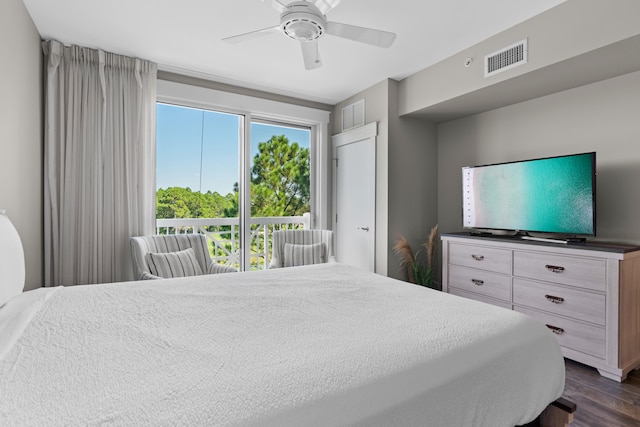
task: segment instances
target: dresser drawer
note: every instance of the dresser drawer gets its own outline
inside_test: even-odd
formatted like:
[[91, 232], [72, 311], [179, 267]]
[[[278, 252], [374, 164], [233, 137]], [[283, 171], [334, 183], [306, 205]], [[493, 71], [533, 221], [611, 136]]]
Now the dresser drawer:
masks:
[[515, 251], [513, 257], [513, 271], [514, 276], [546, 281], [599, 291], [605, 291], [606, 275], [606, 262], [601, 259], [574, 257], [542, 253]]
[[480, 294], [509, 302], [511, 301], [511, 288], [512, 280], [511, 276], [507, 276], [478, 269], [465, 267], [454, 265], [450, 265], [449, 276], [449, 288], [456, 288]]
[[529, 309], [519, 306], [514, 306], [514, 310], [520, 312], [536, 319], [544, 323], [553, 331], [555, 330], [556, 336], [561, 346], [575, 350], [601, 359], [605, 359], [606, 355], [605, 349], [606, 335], [604, 328], [593, 325], [589, 325], [576, 321]]
[[450, 294], [474, 300], [489, 304], [494, 305], [505, 308], [511, 310], [512, 308], [511, 304], [507, 302], [494, 299], [477, 294], [460, 289], [456, 288], [449, 288], [449, 292]]
[[555, 314], [569, 317], [597, 324], [604, 326], [606, 309], [605, 298], [604, 294], [598, 294], [564, 287], [546, 283], [532, 281], [518, 278], [514, 278], [513, 289], [513, 302], [518, 305], [546, 311]]
[[467, 245], [453, 243], [449, 245], [449, 262], [452, 264], [512, 275], [512, 251], [508, 250], [484, 247], [483, 246]]

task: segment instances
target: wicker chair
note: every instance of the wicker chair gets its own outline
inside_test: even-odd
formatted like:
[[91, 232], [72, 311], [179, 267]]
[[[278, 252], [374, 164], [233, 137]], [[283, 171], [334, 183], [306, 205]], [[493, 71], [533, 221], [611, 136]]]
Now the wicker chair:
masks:
[[[156, 279], [187, 276], [201, 274], [211, 274], [237, 272], [235, 268], [213, 262], [208, 249], [206, 236], [199, 234], [180, 234], [176, 235], [158, 235], [134, 237], [130, 239], [134, 275], [137, 280]], [[154, 264], [154, 260], [171, 257], [178, 262], [182, 255], [192, 262], [190, 268], [169, 274], [158, 275], [152, 273], [162, 271]]]
[[304, 265], [331, 262], [335, 262], [333, 242], [333, 231], [317, 229], [315, 230], [281, 230], [273, 232], [273, 242], [272, 257], [270, 263], [269, 268], [275, 268]]

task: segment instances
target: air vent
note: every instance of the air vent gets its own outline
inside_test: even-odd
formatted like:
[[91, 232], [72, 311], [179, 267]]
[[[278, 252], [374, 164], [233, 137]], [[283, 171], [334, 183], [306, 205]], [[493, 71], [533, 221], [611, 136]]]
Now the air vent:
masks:
[[495, 74], [515, 67], [527, 63], [527, 38], [521, 41], [485, 56], [485, 78]]
[[365, 119], [365, 101], [366, 100], [362, 99], [346, 106], [342, 110], [342, 131], [344, 131], [357, 127], [363, 126]]

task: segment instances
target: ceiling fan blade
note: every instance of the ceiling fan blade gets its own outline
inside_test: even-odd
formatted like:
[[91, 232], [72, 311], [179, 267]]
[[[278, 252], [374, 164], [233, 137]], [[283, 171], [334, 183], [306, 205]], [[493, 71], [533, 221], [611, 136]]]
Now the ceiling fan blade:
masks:
[[309, 42], [302, 41], [300, 42], [305, 66], [305, 69], [309, 70], [319, 68], [323, 65], [319, 53], [318, 44], [318, 40], [314, 40]]
[[322, 13], [324, 15], [326, 15], [330, 10], [334, 8], [340, 4], [342, 0], [314, 0], [313, 3]]
[[336, 36], [360, 42], [379, 47], [390, 47], [393, 43], [396, 37], [395, 33], [388, 32], [374, 29], [339, 23], [333, 22], [328, 22], [327, 29], [327, 33]]
[[274, 26], [276, 27], [271, 27], [242, 34], [232, 36], [224, 38], [221, 40], [232, 43], [237, 43], [265, 36], [271, 34], [280, 32], [280, 26]]
[[[274, 7], [278, 12], [283, 13], [286, 9], [287, 11], [286, 5], [285, 5], [278, 0], [270, 0], [269, 2], [271, 3], [272, 7]], [[269, 0], [262, 0], [263, 3]]]

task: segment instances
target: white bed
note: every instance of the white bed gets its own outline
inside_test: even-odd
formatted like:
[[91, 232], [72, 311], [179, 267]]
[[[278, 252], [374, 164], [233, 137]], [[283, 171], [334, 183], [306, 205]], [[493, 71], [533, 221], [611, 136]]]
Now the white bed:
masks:
[[0, 308], [0, 425], [105, 425], [308, 426], [511, 426], [528, 423], [563, 393], [565, 365], [557, 342], [547, 328], [521, 314], [365, 272], [340, 264], [324, 264], [266, 271], [115, 284], [41, 289], [19, 295]]

